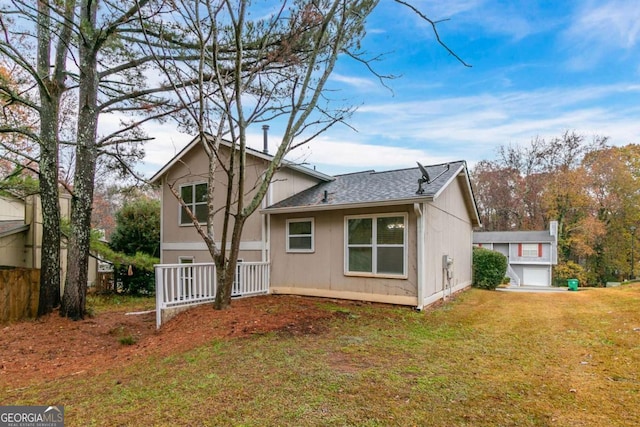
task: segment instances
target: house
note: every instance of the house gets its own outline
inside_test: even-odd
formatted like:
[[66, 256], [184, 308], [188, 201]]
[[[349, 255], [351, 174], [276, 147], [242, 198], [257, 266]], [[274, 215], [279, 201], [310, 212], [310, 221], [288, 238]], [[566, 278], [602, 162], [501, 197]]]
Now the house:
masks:
[[[400, 304], [420, 308], [472, 284], [472, 228], [481, 225], [465, 161], [452, 163], [382, 172], [368, 171], [332, 177], [311, 169], [285, 161], [274, 178], [262, 207], [247, 220], [240, 248], [240, 258], [244, 261], [262, 261], [270, 264], [269, 292], [276, 293], [348, 299]], [[196, 138], [152, 177], [152, 182], [162, 183], [161, 262], [172, 264], [211, 262], [211, 257], [188, 217], [169, 188], [170, 183], [199, 218], [205, 219], [208, 160], [198, 140]], [[248, 150], [246, 158], [247, 179], [250, 183], [261, 176], [271, 158], [266, 152]], [[216, 198], [226, 191], [225, 174], [219, 173], [216, 177]], [[229, 145], [224, 143], [221, 157], [231, 156]], [[219, 226], [221, 221], [216, 215], [213, 222]]]
[[[41, 265], [42, 235], [43, 231], [42, 218], [42, 209], [40, 197], [36, 195], [20, 196], [5, 192], [0, 195], [0, 268], [17, 267], [39, 269]], [[63, 192], [60, 197], [61, 218], [70, 218], [71, 196]], [[96, 281], [97, 268], [95, 259], [90, 258], [88, 275], [89, 287]], [[60, 259], [61, 263], [61, 280], [63, 284], [67, 261], [67, 251], [65, 245], [61, 245]]]
[[557, 253], [558, 225], [557, 221], [550, 221], [549, 230], [543, 231], [505, 231], [473, 232], [473, 245], [501, 252], [508, 260], [507, 276], [511, 278], [511, 284], [517, 286], [551, 286], [553, 282], [553, 266], [557, 264]]

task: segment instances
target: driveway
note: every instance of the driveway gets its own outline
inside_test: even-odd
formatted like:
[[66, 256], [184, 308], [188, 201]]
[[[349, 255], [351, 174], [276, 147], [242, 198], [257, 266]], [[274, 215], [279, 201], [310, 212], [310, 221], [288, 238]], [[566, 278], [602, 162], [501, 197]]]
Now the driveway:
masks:
[[568, 287], [558, 287], [536, 286], [514, 286], [510, 287], [500, 288], [495, 289], [499, 291], [510, 292], [528, 292], [543, 293], [564, 292], [568, 292]]

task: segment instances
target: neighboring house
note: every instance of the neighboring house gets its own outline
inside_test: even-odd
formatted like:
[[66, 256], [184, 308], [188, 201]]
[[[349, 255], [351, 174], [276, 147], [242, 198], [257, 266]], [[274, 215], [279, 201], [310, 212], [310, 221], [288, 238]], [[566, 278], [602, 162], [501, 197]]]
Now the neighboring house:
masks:
[[[5, 193], [0, 198], [0, 267], [18, 267], [39, 269], [41, 265], [42, 233], [42, 209], [39, 195], [32, 195], [24, 197], [20, 197]], [[71, 205], [71, 196], [63, 192], [60, 197], [61, 218], [69, 218]], [[88, 281], [91, 286], [96, 279], [97, 268], [95, 259], [90, 257]], [[61, 245], [61, 278], [63, 285], [67, 261], [67, 253], [66, 246]]]
[[511, 280], [511, 284], [517, 286], [551, 286], [553, 282], [553, 265], [557, 265], [557, 241], [558, 225], [557, 221], [551, 221], [547, 231], [506, 231], [474, 232], [473, 237], [474, 246], [482, 247], [500, 252], [508, 258], [508, 269], [507, 274]]
[[[380, 172], [369, 171], [332, 177], [287, 161], [273, 179], [264, 206], [248, 219], [242, 238], [240, 258], [246, 261], [270, 261], [270, 292], [278, 293], [373, 301], [422, 307], [472, 284], [472, 228], [481, 225], [465, 162], [459, 162], [425, 167], [432, 180], [419, 184], [423, 174], [419, 168]], [[162, 183], [161, 259], [164, 264], [212, 262], [205, 245], [167, 185], [172, 184], [199, 217], [205, 220], [208, 160], [198, 140], [194, 140], [151, 178], [153, 182]], [[264, 152], [248, 150], [246, 158], [248, 182], [252, 182], [263, 173], [272, 157]], [[225, 177], [221, 172], [216, 178], [216, 199], [224, 201]], [[222, 156], [228, 158], [230, 150], [226, 144]], [[218, 231], [220, 221], [217, 216], [214, 220]]]

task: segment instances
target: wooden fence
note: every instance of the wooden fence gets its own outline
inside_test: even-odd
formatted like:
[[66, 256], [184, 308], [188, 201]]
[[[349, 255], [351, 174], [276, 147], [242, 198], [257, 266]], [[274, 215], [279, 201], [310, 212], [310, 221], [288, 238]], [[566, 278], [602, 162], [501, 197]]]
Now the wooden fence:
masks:
[[37, 314], [39, 293], [40, 270], [36, 269], [16, 268], [9, 269], [0, 269], [0, 323], [16, 321], [24, 319], [35, 318]]

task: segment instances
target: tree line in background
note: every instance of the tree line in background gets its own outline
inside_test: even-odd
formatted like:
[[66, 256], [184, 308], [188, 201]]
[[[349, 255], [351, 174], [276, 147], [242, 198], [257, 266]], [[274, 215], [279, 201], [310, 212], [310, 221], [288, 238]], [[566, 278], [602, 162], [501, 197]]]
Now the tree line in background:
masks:
[[628, 278], [638, 270], [632, 264], [633, 250], [636, 237], [636, 228], [640, 226], [640, 145], [632, 144], [620, 147], [610, 146], [606, 137], [587, 138], [574, 132], [567, 131], [561, 136], [550, 139], [535, 138], [527, 145], [504, 145], [498, 148], [496, 159], [480, 161], [471, 173], [484, 231], [526, 230], [545, 230], [551, 220], [558, 220], [558, 249], [559, 265], [555, 268], [556, 276], [572, 275], [591, 285], [599, 285]]

